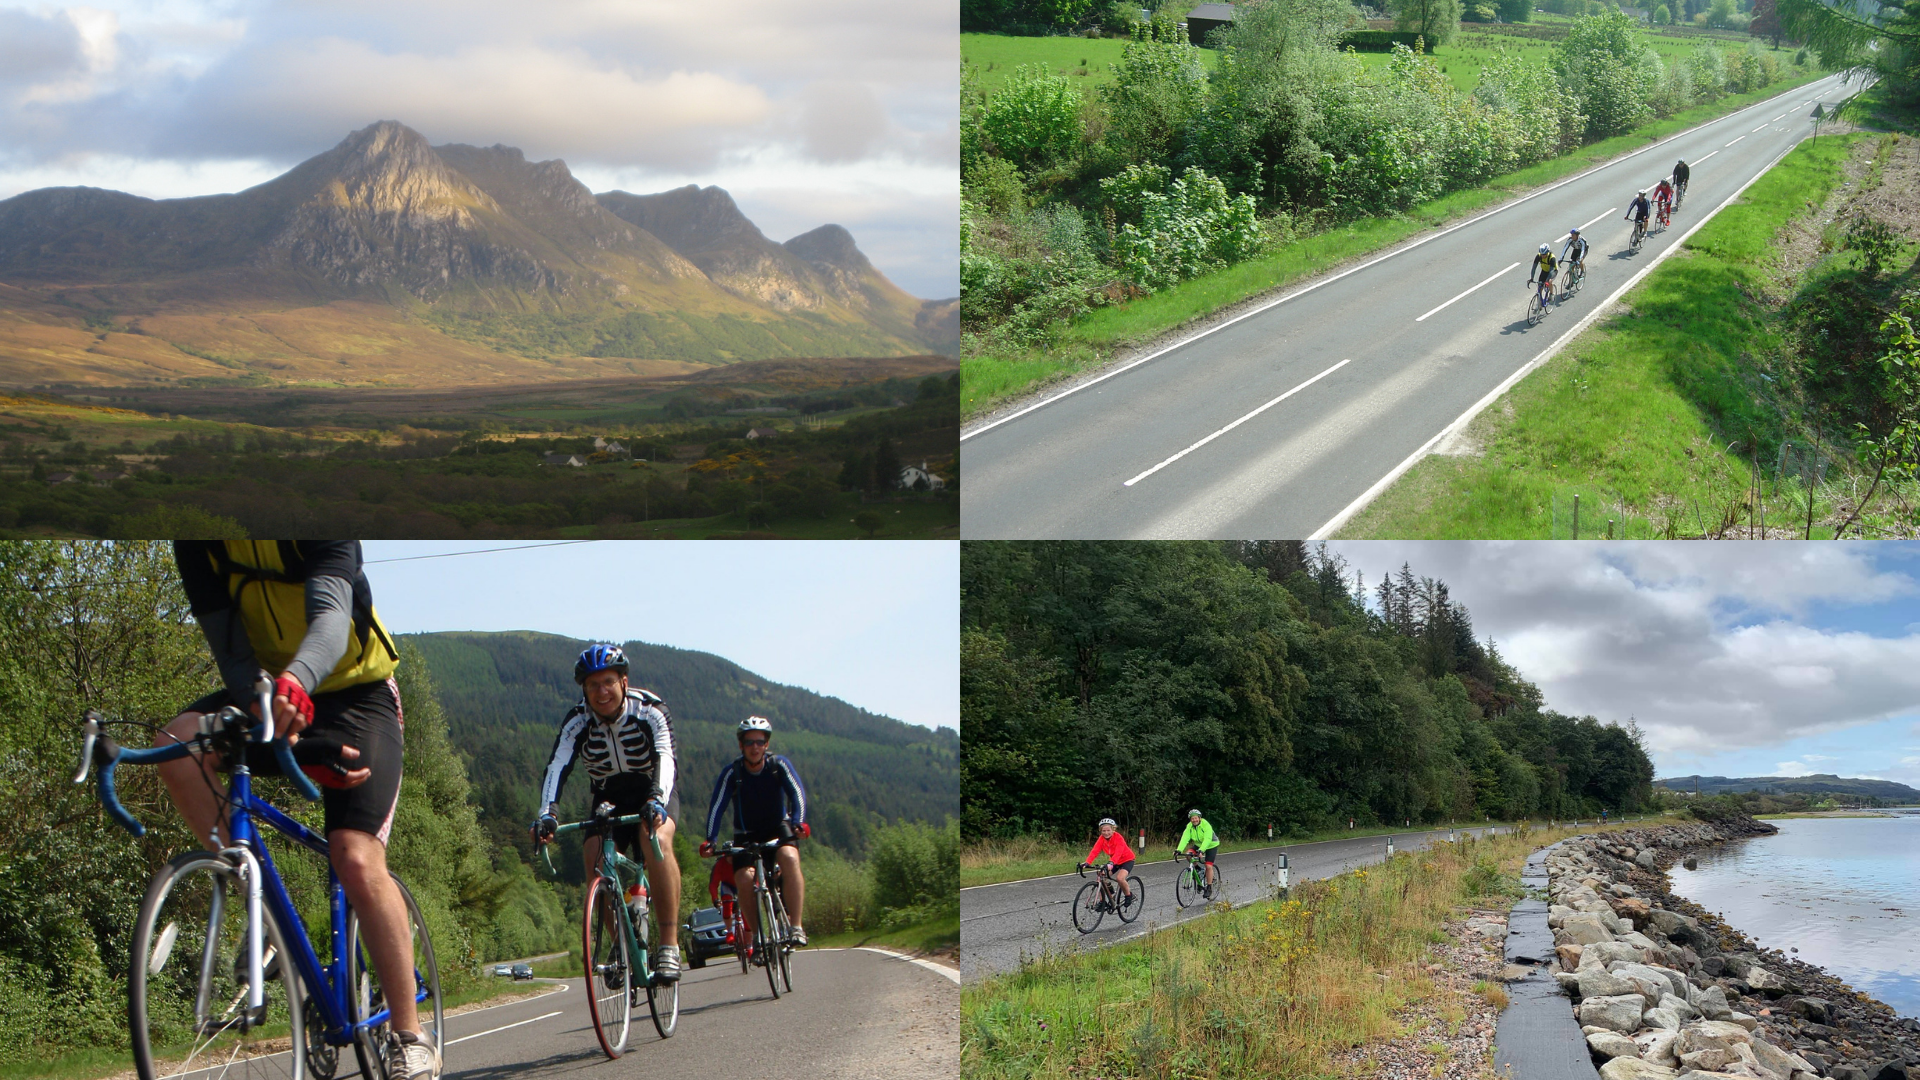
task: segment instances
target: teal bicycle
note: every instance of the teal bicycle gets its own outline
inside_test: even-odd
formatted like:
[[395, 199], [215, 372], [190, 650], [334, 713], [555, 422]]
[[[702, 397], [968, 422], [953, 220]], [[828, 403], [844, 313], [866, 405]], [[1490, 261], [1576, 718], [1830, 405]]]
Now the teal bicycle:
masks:
[[[386, 992], [364, 951], [359, 920], [329, 864], [328, 890], [331, 960], [322, 964], [283, 883], [256, 822], [264, 823], [326, 860], [328, 841], [253, 794], [245, 754], [248, 742], [269, 743], [285, 777], [310, 801], [320, 793], [295, 763], [285, 739], [272, 739], [271, 728], [235, 706], [202, 716], [199, 734], [189, 741], [147, 749], [122, 748], [104, 734], [109, 723], [93, 710], [84, 715], [81, 759], [73, 783], [83, 783], [98, 766], [97, 794], [111, 818], [138, 838], [146, 829], [117, 799], [113, 776], [119, 764], [152, 764], [202, 752], [216, 752], [233, 767], [227, 796], [226, 849], [183, 851], [160, 868], [151, 880], [134, 927], [128, 973], [130, 1038], [140, 1080], [164, 1078], [331, 1080], [340, 1064], [340, 1049], [352, 1045], [362, 1076], [386, 1080], [390, 1019]], [[443, 1009], [432, 943], [417, 903], [396, 876], [408, 917], [415, 965], [410, 992], [436, 1053], [443, 1051]], [[254, 688], [259, 715], [271, 717], [272, 683], [263, 680]]]
[[1179, 907], [1184, 908], [1201, 902], [1212, 900], [1216, 892], [1224, 883], [1224, 876], [1216, 865], [1216, 883], [1208, 885], [1206, 878], [1207, 864], [1203, 855], [1176, 852], [1175, 859], [1183, 864], [1176, 877], [1176, 899]]
[[[679, 982], [652, 978], [649, 951], [660, 915], [656, 910], [636, 920], [625, 899], [629, 882], [644, 890], [642, 866], [618, 852], [610, 834], [618, 827], [643, 823], [643, 814], [614, 816], [612, 803], [602, 802], [588, 820], [560, 825], [554, 830], [555, 837], [575, 832], [601, 838], [599, 866], [588, 882], [583, 915], [583, 959], [590, 1014], [598, 1041], [609, 1058], [619, 1058], [625, 1051], [630, 1031], [632, 1010], [644, 990], [654, 1026], [663, 1039], [673, 1036], [677, 1026]], [[648, 829], [648, 838], [656, 858], [664, 857], [657, 836]]]

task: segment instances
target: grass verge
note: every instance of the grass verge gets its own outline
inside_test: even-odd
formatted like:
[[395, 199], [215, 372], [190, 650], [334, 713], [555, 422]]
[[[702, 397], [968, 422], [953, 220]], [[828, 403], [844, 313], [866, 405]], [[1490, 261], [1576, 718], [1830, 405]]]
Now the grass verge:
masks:
[[[1071, 845], [1046, 838], [1022, 837], [1009, 840], [986, 840], [969, 845], [961, 851], [961, 888], [1072, 873], [1091, 845]], [[1433, 831], [1433, 825], [1413, 827], [1365, 827], [1352, 830], [1332, 830], [1283, 836], [1273, 839], [1223, 840], [1221, 851], [1230, 852], [1372, 836], [1384, 836]], [[1137, 861], [1147, 863], [1166, 861], [1173, 857], [1172, 845], [1179, 838], [1171, 836], [1155, 838], [1144, 848], [1136, 848]], [[1460, 828], [1482, 828], [1490, 826], [1511, 826], [1511, 822], [1464, 823]], [[1136, 837], [1128, 836], [1131, 845]]]
[[[1778, 401], [1757, 358], [1778, 354], [1782, 337], [1770, 309], [1755, 298], [1765, 291], [1775, 234], [1797, 217], [1818, 208], [1841, 178], [1841, 166], [1861, 141], [1890, 138], [1856, 133], [1801, 144], [1689, 240], [1682, 249], [1622, 298], [1625, 311], [1593, 326], [1469, 425], [1466, 443], [1483, 449], [1475, 456], [1431, 456], [1416, 465], [1343, 529], [1344, 536], [1412, 538], [1567, 538], [1574, 535], [1574, 496], [1582, 496], [1583, 535], [1640, 538], [1735, 534], [1772, 503], [1776, 527], [1824, 516], [1792, 477], [1769, 490], [1753, 481], [1753, 440], [1776, 443], [1791, 403]], [[1811, 535], [1833, 534], [1815, 525]]]
[[1422, 963], [1430, 947], [1445, 940], [1443, 925], [1465, 903], [1505, 905], [1521, 893], [1516, 875], [1529, 852], [1574, 830], [1535, 830], [1399, 856], [1379, 866], [1299, 885], [1288, 898], [1263, 901], [1089, 953], [1057, 953], [962, 990], [962, 1074], [980, 1080], [1004, 1077], [1169, 1076], [1217, 1078], [1330, 1075], [1334, 1053], [1398, 1033], [1395, 1011], [1435, 995], [1435, 983]]
[[828, 935], [810, 934], [810, 946], [841, 947], [873, 946], [911, 952], [938, 952], [958, 945], [960, 937], [959, 911], [957, 906], [939, 916], [910, 925], [885, 929], [860, 930]]
[[1065, 329], [1054, 347], [1043, 353], [967, 356], [961, 360], [962, 418], [970, 418], [1012, 398], [1100, 366], [1112, 358], [1115, 349], [1142, 345], [1231, 305], [1290, 286], [1361, 257], [1380, 252], [1426, 231], [1445, 225], [1653, 143], [1671, 135], [1824, 77], [1810, 75], [1746, 94], [1729, 96], [1555, 158], [1422, 204], [1401, 215], [1355, 221], [1278, 248], [1261, 257], [1118, 306], [1098, 309]]

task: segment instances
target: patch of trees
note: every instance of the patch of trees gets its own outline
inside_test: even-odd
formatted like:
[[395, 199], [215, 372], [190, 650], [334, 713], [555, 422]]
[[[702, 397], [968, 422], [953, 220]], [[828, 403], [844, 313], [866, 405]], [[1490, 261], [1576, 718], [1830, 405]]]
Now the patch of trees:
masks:
[[964, 833], [972, 838], [1030, 833], [1080, 838], [1102, 814], [1151, 830], [1169, 830], [1195, 805], [1228, 836], [1311, 831], [1353, 818], [1365, 824], [1582, 815], [1639, 808], [1651, 797], [1652, 766], [1635, 727], [1560, 714], [1489, 643], [1475, 640], [1469, 613], [1437, 582], [1407, 568], [1369, 592], [1339, 556], [1297, 543], [970, 543], [962, 550], [962, 792]]
[[[1578, 18], [1545, 65], [1504, 53], [1487, 65], [1472, 92], [1459, 91], [1431, 55], [1397, 45], [1385, 70], [1372, 70], [1340, 45], [1358, 22], [1348, 0], [1266, 0], [1236, 6], [1236, 22], [1209, 38], [1222, 56], [1212, 71], [1170, 16], [1133, 24], [1112, 82], [1084, 93], [1076, 79], [1022, 66], [989, 96], [968, 67], [962, 83], [962, 325], [968, 350], [1044, 348], [1065, 324], [1100, 306], [1119, 303], [1209, 273], [1353, 218], [1391, 214], [1724, 95], [1767, 86], [1793, 72], [1769, 51], [1703, 43], [1682, 61], [1666, 62], [1647, 44], [1639, 22], [1615, 9]], [[1462, 13], [1461, 0], [1400, 0], [1395, 19], [1430, 46], [1453, 35]]]

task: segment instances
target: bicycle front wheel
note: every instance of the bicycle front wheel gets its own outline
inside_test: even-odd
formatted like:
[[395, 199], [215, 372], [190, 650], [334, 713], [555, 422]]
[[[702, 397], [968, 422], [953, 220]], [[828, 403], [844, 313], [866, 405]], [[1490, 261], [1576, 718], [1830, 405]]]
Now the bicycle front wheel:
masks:
[[1195, 873], [1192, 867], [1181, 869], [1176, 878], [1176, 897], [1177, 905], [1183, 909], [1197, 902], [1199, 893], [1199, 884], [1195, 879]]
[[756, 927], [754, 947], [756, 961], [765, 968], [771, 992], [776, 1000], [781, 992], [778, 978], [776, 954], [778, 950], [777, 939], [778, 928], [775, 919], [771, 890], [761, 883], [756, 881], [755, 899], [756, 907]]
[[1540, 295], [1536, 292], [1529, 299], [1526, 319], [1529, 326], [1537, 325], [1545, 314], [1545, 307]]
[[791, 957], [793, 949], [791, 921], [784, 908], [784, 903], [779, 892], [775, 889], [772, 893], [772, 898], [778, 930], [775, 957], [777, 958], [781, 979], [785, 992], [791, 993], [793, 989], [793, 982], [791, 974]]
[[1084, 934], [1093, 932], [1102, 920], [1104, 912], [1102, 895], [1098, 881], [1090, 881], [1083, 885], [1077, 893], [1071, 911], [1073, 923], [1078, 931]]
[[1131, 875], [1127, 883], [1132, 895], [1132, 904], [1127, 903], [1127, 899], [1123, 894], [1117, 897], [1119, 905], [1118, 914], [1123, 923], [1131, 923], [1137, 919], [1144, 907], [1145, 888], [1144, 883], [1138, 875]]
[[750, 972], [750, 939], [740, 907], [737, 900], [732, 909], [733, 913], [731, 923], [735, 953], [743, 976]]
[[[416, 902], [400, 879], [390, 876], [403, 901], [409, 924], [410, 951], [414, 961], [412, 985], [409, 989], [415, 999], [418, 1022], [430, 1040], [437, 1055], [444, 1051], [443, 1014], [436, 964], [428, 931]], [[371, 963], [363, 940], [359, 912], [349, 911], [345, 951], [348, 963], [348, 1016], [356, 1025], [390, 1008], [389, 1000]], [[355, 1036], [355, 1048], [365, 1077], [376, 1078], [385, 1077], [386, 1052], [392, 1029], [390, 1016], [387, 1022], [360, 1029]]]
[[129, 1025], [136, 1067], [141, 1080], [217, 1076], [239, 1080], [299, 1080], [308, 1075], [307, 1034], [297, 978], [277, 923], [263, 907], [262, 950], [264, 1005], [260, 1013], [249, 1013], [246, 962], [246, 890], [234, 866], [213, 852], [195, 851], [176, 856], [153, 877], [135, 925], [129, 964]]
[[597, 873], [589, 883], [583, 915], [583, 954], [590, 1015], [598, 1039], [608, 1058], [618, 1058], [624, 1052], [629, 1034], [632, 1002], [628, 984], [634, 973], [624, 926], [625, 909], [618, 884]]
[[[679, 981], [660, 982], [649, 978], [646, 982], [646, 994], [653, 1024], [662, 1038], [671, 1038], [677, 1027], [679, 988]], [[648, 917], [658, 924], [658, 910]], [[653, 940], [659, 940], [659, 931], [655, 929]]]

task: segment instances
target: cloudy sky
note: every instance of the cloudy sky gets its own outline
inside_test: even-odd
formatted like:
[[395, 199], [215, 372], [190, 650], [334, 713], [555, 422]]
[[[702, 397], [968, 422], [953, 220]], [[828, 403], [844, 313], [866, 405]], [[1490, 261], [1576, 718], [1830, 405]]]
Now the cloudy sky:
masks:
[[953, 0], [816, 0], [807, 4], [746, 0], [720, 6], [660, 0], [92, 0], [84, 6], [0, 0], [0, 199], [47, 185], [90, 185], [161, 198], [235, 191], [265, 181], [376, 120], [399, 119], [435, 143], [518, 146], [533, 160], [560, 158], [594, 191], [654, 192], [691, 183], [722, 186], [776, 243], [830, 222], [846, 226], [875, 265], [909, 292], [927, 299], [957, 296], [958, 48]]
[[[362, 547], [381, 620], [394, 632], [531, 630], [613, 642], [640, 641], [714, 653], [767, 678], [838, 698], [870, 711], [926, 727], [958, 727], [958, 542], [716, 542], [673, 544], [611, 541], [512, 547], [491, 543], [368, 541]], [[570, 670], [571, 655], [554, 659]]]
[[1543, 690], [1548, 704], [1561, 712], [1623, 722], [1633, 716], [1646, 732], [1659, 775], [1803, 775], [1816, 772], [1892, 779], [1920, 787], [1920, 546], [1886, 543], [1561, 543], [1350, 542], [1332, 545], [1365, 575], [1370, 591], [1384, 573], [1408, 562], [1416, 575], [1440, 578], [1472, 614], [1478, 638], [1493, 637], [1503, 655]]

